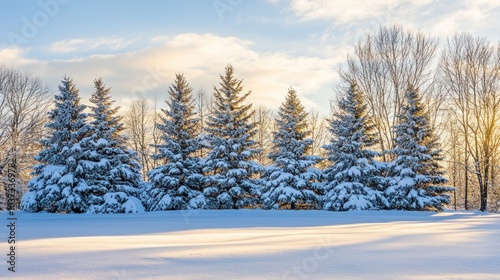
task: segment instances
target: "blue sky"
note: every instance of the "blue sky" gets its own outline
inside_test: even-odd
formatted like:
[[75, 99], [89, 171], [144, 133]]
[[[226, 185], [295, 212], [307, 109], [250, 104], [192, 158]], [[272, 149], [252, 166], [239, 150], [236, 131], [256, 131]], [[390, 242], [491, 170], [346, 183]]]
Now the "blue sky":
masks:
[[366, 33], [375, 31], [381, 25], [397, 24], [438, 37], [443, 46], [447, 36], [463, 31], [486, 37], [493, 42], [500, 42], [500, 0], [466, 0], [448, 1], [418, 0], [363, 0], [359, 1], [331, 0], [208, 0], [168, 1], [150, 0], [146, 1], [44, 0], [34, 1], [0, 0], [0, 63], [28, 70], [45, 80], [55, 92], [62, 76], [68, 75], [73, 78], [86, 102], [92, 91], [92, 81], [101, 76], [112, 89], [113, 95], [124, 108], [138, 96], [166, 100], [166, 90], [177, 72], [182, 72], [195, 90], [203, 89], [211, 93], [226, 65], [230, 63], [236, 68], [236, 77], [245, 79], [245, 89], [252, 90], [251, 102], [276, 107], [282, 102], [289, 86], [295, 87], [307, 108], [315, 108], [326, 114], [338, 80], [337, 70], [357, 41], [361, 40]]

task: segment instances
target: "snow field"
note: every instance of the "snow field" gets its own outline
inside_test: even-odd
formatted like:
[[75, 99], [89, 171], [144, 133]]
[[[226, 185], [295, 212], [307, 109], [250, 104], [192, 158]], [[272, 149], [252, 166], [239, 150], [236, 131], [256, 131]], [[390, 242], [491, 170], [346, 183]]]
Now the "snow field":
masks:
[[[73, 215], [18, 212], [17, 269], [15, 273], [9, 272], [5, 263], [0, 273], [0, 278], [27, 279], [396, 279], [500, 279], [500, 267], [498, 263], [500, 255], [500, 215], [463, 212], [414, 212], [380, 211], [360, 212], [233, 210], [191, 210], [113, 215]], [[2, 233], [2, 251], [7, 252], [6, 238]], [[0, 216], [5, 222], [8, 214], [2, 211]]]

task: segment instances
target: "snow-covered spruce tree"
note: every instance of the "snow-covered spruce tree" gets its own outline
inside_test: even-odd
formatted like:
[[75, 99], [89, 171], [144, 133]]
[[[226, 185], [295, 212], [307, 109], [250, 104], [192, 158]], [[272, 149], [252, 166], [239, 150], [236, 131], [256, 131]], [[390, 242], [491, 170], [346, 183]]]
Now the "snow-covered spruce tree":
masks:
[[85, 148], [84, 159], [81, 163], [85, 172], [86, 181], [91, 191], [88, 195], [89, 213], [136, 213], [145, 211], [139, 197], [142, 180], [140, 172], [141, 167], [135, 152], [127, 149], [125, 145], [126, 140], [122, 133], [124, 129], [121, 116], [117, 115], [119, 107], [112, 107], [115, 101], [111, 99], [110, 88], [106, 88], [101, 78], [94, 81], [95, 90], [90, 99], [92, 105], [90, 115], [93, 119], [90, 125], [90, 136], [83, 140]]
[[206, 208], [213, 209], [226, 209], [247, 207], [255, 205], [258, 200], [258, 191], [259, 185], [253, 175], [261, 172], [264, 167], [252, 160], [258, 151], [255, 147], [256, 143], [252, 138], [256, 133], [255, 125], [249, 121], [253, 113], [251, 104], [242, 104], [251, 92], [243, 93], [242, 81], [233, 77], [234, 68], [229, 64], [225, 69], [225, 76], [220, 75], [221, 80], [219, 88], [214, 87], [214, 93], [215, 101], [213, 114], [208, 118], [206, 132], [208, 133], [207, 138], [211, 146], [203, 168], [205, 175], [205, 187], [203, 191], [206, 198]]
[[338, 112], [334, 113], [329, 125], [329, 130], [333, 136], [329, 144], [322, 146], [326, 150], [330, 166], [324, 170], [325, 195], [323, 209], [328, 210], [340, 211], [355, 210], [365, 210], [385, 208], [387, 203], [380, 185], [383, 179], [379, 175], [379, 163], [373, 159], [380, 154], [370, 149], [378, 142], [377, 135], [374, 131], [375, 127], [367, 111], [367, 106], [364, 102], [364, 93], [359, 90], [356, 83], [352, 82], [345, 95], [338, 102]]
[[89, 135], [90, 126], [86, 123], [87, 115], [83, 112], [87, 106], [80, 104], [79, 92], [70, 78], [65, 77], [59, 87], [60, 93], [55, 96], [54, 109], [48, 113], [49, 122], [45, 125], [50, 131], [50, 136], [41, 140], [44, 149], [34, 158], [41, 163], [34, 167], [34, 178], [28, 182], [28, 191], [22, 198], [21, 209], [32, 212], [46, 211], [55, 212], [84, 213], [88, 208], [88, 202], [86, 198], [89, 192], [89, 187], [85, 179], [85, 172], [81, 162], [84, 150], [80, 142]]
[[192, 89], [182, 74], [177, 74], [174, 82], [168, 90], [169, 99], [166, 103], [168, 107], [162, 110], [165, 116], [161, 118], [162, 123], [156, 126], [162, 134], [161, 138], [163, 143], [156, 146], [159, 152], [152, 157], [163, 164], [150, 171], [148, 175], [150, 183], [145, 194], [144, 200], [149, 211], [180, 209], [195, 209], [204, 207], [205, 200], [201, 192], [203, 177], [201, 173], [200, 159], [197, 155], [201, 147], [198, 135], [200, 123], [195, 110], [192, 93]]
[[445, 193], [453, 190], [453, 188], [441, 185], [447, 181], [444, 177], [439, 163], [442, 159], [439, 143], [433, 133], [433, 128], [429, 122], [429, 118], [417, 89], [409, 85], [406, 95], [406, 102], [398, 118], [398, 124], [394, 127], [395, 139], [394, 138], [395, 148], [388, 152], [395, 156], [395, 160], [387, 165], [391, 176], [389, 186], [384, 192], [388, 200], [390, 209], [407, 210], [442, 210], [444, 204], [449, 204], [449, 196]]
[[263, 208], [289, 208], [294, 209], [296, 206], [302, 208], [318, 208], [320, 191], [321, 170], [312, 167], [322, 159], [317, 156], [307, 155], [307, 151], [313, 142], [311, 139], [306, 138], [310, 133], [306, 119], [307, 115], [294, 89], [290, 88], [285, 101], [279, 108], [277, 119], [277, 131], [273, 133], [273, 150], [268, 157], [274, 162], [267, 167], [265, 172], [262, 177], [262, 181], [264, 188], [261, 200]]

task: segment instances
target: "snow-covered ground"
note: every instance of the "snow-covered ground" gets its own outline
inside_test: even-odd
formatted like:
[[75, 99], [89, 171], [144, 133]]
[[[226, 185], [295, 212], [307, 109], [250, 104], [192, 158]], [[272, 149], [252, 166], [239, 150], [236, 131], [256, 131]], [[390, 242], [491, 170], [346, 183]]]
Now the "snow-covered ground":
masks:
[[[238, 210], [208, 210], [204, 211], [178, 211], [137, 214], [95, 215], [32, 214], [17, 211], [16, 273], [8, 272], [6, 261], [7, 247], [5, 225], [1, 231], [1, 252], [3, 256], [0, 278], [27, 279], [254, 279], [500, 279], [500, 215], [463, 212], [428, 213], [387, 211], [354, 212]], [[0, 220], [7, 224], [7, 212], [0, 212]]]

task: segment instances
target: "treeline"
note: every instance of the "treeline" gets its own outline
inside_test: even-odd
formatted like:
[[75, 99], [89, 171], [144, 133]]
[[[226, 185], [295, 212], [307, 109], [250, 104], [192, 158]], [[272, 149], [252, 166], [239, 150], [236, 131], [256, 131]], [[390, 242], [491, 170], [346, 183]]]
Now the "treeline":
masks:
[[[290, 88], [286, 99], [277, 111], [262, 106], [253, 108], [244, 101], [250, 92], [243, 91], [242, 81], [234, 77], [234, 69], [229, 65], [212, 95], [202, 91], [194, 92], [183, 75], [177, 75], [168, 92], [166, 104], [153, 106], [145, 99], [135, 101], [121, 118], [101, 80], [97, 80], [89, 117], [83, 112], [71, 113], [67, 120], [59, 119], [80, 101], [71, 79], [64, 80], [55, 101], [56, 109], [45, 116], [50, 101], [47, 90], [36, 77], [3, 67], [1, 77], [10, 77], [4, 73], [25, 76], [39, 84], [40, 103], [31, 110], [16, 110], [4, 105], [18, 92], [25, 92], [19, 87], [5, 87], [8, 78], [0, 79], [3, 115], [0, 134], [3, 178], [7, 178], [5, 166], [10, 162], [17, 162], [18, 202], [28, 183], [29, 192], [23, 198], [22, 209], [33, 211], [108, 213], [200, 208], [219, 209], [253, 207], [343, 210], [377, 209], [439, 210], [451, 201], [451, 207], [497, 211], [500, 206], [500, 189], [496, 181], [498, 145], [497, 113], [500, 64], [500, 47], [467, 34], [458, 34], [448, 40], [440, 54], [437, 40], [430, 36], [393, 26], [384, 28], [360, 41], [339, 72], [343, 81], [332, 104], [332, 114], [326, 120], [313, 111], [307, 112], [300, 102], [294, 89]], [[97, 92], [104, 92], [108, 101], [98, 106]], [[14, 112], [26, 112], [40, 117], [16, 118]], [[29, 175], [34, 155], [39, 163], [33, 175]], [[63, 123], [67, 124], [65, 136], [56, 135]], [[79, 118], [82, 126], [75, 131], [72, 122]], [[56, 113], [59, 102], [68, 104]], [[114, 119], [113, 124], [105, 122], [107, 118]]]
[[[192, 89], [183, 75], [178, 74], [168, 91], [169, 95], [157, 126], [160, 136], [160, 144], [152, 144], [158, 152], [152, 156], [158, 165], [147, 173], [148, 183], [141, 180], [139, 157], [126, 148], [122, 121], [101, 78], [95, 81], [95, 91], [91, 98], [90, 114], [85, 113], [86, 106], [80, 103], [79, 93], [71, 79], [65, 77], [54, 100], [55, 108], [49, 112], [49, 136], [41, 140], [44, 149], [34, 158], [41, 163], [35, 166], [34, 178], [28, 182], [28, 191], [21, 201], [21, 209], [33, 212], [45, 211], [71, 213], [120, 213], [165, 210], [262, 208], [267, 209], [323, 209], [336, 211], [386, 209], [411, 210], [441, 210], [449, 201], [449, 188], [441, 185], [447, 181], [442, 176], [439, 145], [417, 89], [409, 85], [406, 92], [404, 104], [395, 127], [394, 149], [388, 151], [395, 159], [390, 162], [376, 161], [381, 154], [371, 148], [380, 141], [364, 100], [364, 94], [353, 80], [339, 101], [339, 109], [328, 125], [332, 137], [328, 145], [322, 146], [326, 151], [326, 159], [307, 153], [313, 143], [307, 121], [307, 114], [294, 89], [290, 88], [285, 100], [277, 112], [271, 152], [267, 155], [271, 162], [267, 167], [254, 160], [259, 152], [255, 138], [258, 131], [252, 121], [252, 105], [244, 103], [250, 93], [243, 90], [242, 80], [234, 78], [234, 68], [229, 65], [214, 92], [213, 112], [207, 117], [206, 126], [200, 131], [200, 121], [195, 110]], [[322, 160], [328, 161], [324, 170], [315, 167]], [[202, 148], [207, 149], [206, 157], [199, 156]]]

